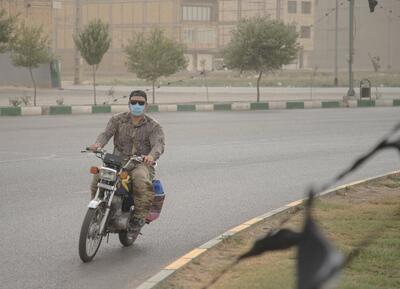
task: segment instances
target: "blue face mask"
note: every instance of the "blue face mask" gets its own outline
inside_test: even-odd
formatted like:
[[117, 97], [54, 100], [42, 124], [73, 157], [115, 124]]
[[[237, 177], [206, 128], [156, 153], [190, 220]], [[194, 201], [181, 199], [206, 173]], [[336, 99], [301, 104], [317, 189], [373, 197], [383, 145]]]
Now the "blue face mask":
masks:
[[133, 104], [135, 105], [129, 104], [129, 107], [132, 115], [135, 116], [140, 116], [142, 115], [144, 111], [145, 105]]

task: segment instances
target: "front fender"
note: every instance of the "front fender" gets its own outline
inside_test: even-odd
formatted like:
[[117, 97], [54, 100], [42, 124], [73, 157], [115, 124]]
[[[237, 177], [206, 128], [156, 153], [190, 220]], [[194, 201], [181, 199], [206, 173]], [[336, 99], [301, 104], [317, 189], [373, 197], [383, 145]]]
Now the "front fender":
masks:
[[96, 209], [102, 201], [97, 199], [94, 199], [93, 201], [92, 199], [88, 205], [88, 208]]

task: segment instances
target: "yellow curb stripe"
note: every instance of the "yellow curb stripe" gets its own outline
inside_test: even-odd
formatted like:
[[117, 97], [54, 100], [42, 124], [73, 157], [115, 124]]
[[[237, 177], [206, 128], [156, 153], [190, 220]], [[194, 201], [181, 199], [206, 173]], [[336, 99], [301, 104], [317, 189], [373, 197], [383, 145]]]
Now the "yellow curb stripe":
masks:
[[252, 225], [257, 223], [263, 220], [263, 218], [257, 217], [255, 218], [254, 218], [244, 223], [244, 225]]
[[197, 248], [193, 250], [182, 257], [182, 258], [187, 259], [193, 259], [195, 258], [206, 251], [207, 251], [207, 249], [203, 249]]
[[241, 231], [251, 226], [249, 225], [244, 224], [240, 225], [229, 230], [229, 232], [232, 232], [236, 233]]
[[193, 259], [187, 259], [181, 258], [177, 260], [166, 267], [164, 268], [167, 270], [176, 270], [182, 267], [191, 261]]
[[180, 258], [166, 267], [164, 268], [167, 270], [176, 270], [185, 265], [193, 259], [205, 252], [207, 249], [196, 248]]
[[288, 207], [292, 207], [297, 206], [301, 204], [302, 204], [303, 200], [297, 200], [299, 201], [295, 201], [286, 205]]

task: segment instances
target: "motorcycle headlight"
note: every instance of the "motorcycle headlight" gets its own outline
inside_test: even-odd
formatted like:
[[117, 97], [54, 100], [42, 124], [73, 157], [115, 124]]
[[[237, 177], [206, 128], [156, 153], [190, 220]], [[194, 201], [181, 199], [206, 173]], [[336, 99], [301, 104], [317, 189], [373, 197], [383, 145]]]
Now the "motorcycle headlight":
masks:
[[100, 178], [107, 181], [115, 181], [117, 177], [117, 171], [112, 169], [102, 167], [100, 170]]

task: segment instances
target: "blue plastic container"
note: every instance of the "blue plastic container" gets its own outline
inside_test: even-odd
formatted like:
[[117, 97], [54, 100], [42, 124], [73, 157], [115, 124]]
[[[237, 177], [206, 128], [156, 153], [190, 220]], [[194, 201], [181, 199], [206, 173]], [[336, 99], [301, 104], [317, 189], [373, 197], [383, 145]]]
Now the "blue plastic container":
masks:
[[162, 186], [162, 184], [160, 180], [153, 180], [152, 184], [153, 186], [153, 190], [156, 196], [157, 195], [162, 195], [164, 194], [164, 190]]

